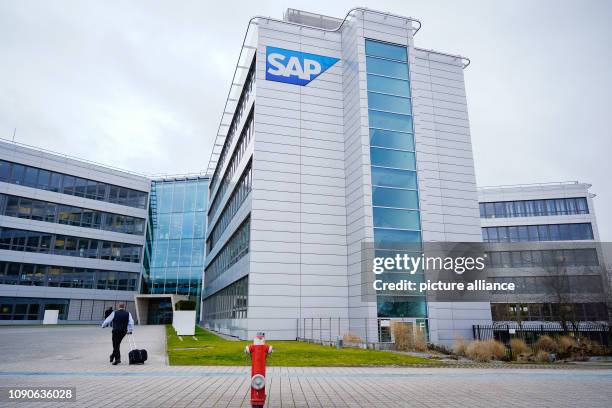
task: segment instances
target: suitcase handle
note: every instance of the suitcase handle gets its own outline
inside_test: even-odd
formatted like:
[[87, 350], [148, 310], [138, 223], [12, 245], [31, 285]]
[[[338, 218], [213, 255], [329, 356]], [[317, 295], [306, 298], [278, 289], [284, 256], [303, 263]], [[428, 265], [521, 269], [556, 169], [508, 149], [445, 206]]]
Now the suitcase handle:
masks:
[[130, 351], [136, 349], [137, 347], [135, 341], [133, 331], [132, 334], [128, 334], [125, 336], [129, 337], [128, 343], [130, 347]]

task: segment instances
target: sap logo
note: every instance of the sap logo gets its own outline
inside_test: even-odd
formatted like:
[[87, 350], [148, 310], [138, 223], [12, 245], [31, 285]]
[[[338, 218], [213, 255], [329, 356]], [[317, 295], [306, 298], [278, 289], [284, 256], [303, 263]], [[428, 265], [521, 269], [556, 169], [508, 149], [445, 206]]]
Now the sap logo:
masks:
[[303, 86], [308, 84], [336, 63], [339, 59], [335, 58], [306, 53], [268, 46], [266, 50], [266, 80], [288, 83]]

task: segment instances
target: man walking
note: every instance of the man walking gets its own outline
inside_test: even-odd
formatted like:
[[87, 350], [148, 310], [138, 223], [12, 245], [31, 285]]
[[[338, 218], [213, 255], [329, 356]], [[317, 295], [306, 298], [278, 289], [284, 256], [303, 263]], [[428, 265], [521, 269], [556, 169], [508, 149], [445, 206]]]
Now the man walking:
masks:
[[104, 321], [102, 325], [102, 328], [106, 327], [112, 324], [112, 339], [113, 351], [110, 357], [110, 361], [113, 365], [117, 365], [121, 363], [120, 348], [121, 342], [126, 334], [131, 334], [134, 328], [134, 322], [130, 313], [125, 310], [125, 304], [121, 303], [118, 306], [118, 310], [112, 312]]

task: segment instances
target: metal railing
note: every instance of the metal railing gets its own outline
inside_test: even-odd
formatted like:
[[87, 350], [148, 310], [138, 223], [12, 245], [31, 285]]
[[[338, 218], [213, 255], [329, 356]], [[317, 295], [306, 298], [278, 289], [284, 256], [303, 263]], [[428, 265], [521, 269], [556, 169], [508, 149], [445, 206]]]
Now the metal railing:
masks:
[[379, 349], [384, 348], [393, 348], [395, 341], [393, 330], [393, 324], [401, 323], [415, 335], [427, 335], [426, 324], [426, 319], [402, 318], [350, 318], [328, 317], [321, 317], [317, 318], [296, 318], [297, 340], [331, 346], [340, 344], [347, 346]]
[[522, 340], [530, 347], [535, 346], [539, 338], [545, 335], [554, 338], [566, 335], [576, 338], [584, 338], [597, 342], [603, 346], [612, 346], [612, 328], [606, 324], [592, 322], [582, 322], [576, 325], [568, 324], [565, 329], [559, 323], [534, 324], [520, 326], [511, 324], [503, 325], [473, 325], [473, 331], [474, 339], [479, 340], [485, 340], [494, 339], [508, 346], [511, 340], [517, 338]]

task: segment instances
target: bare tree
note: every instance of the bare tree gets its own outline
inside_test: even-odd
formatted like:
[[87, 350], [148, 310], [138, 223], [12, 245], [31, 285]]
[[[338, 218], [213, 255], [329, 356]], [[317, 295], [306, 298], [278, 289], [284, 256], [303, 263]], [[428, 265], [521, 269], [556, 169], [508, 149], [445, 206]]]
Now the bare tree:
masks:
[[[576, 303], [606, 303], [608, 310], [608, 316], [612, 315], [612, 301], [610, 298], [608, 290], [609, 286], [609, 274], [605, 267], [601, 266], [572, 266], [573, 270], [568, 266], [565, 257], [561, 256], [552, 259], [552, 263], [545, 268], [548, 273], [544, 280], [545, 285], [548, 290], [544, 297], [552, 304], [558, 308], [558, 315], [556, 316], [564, 332], [578, 329], [579, 323], [582, 319], [582, 314], [573, 309]], [[580, 278], [583, 276], [593, 276], [598, 274], [601, 278], [603, 287], [598, 288], [598, 293], [594, 292], [585, 292], [580, 287]]]

